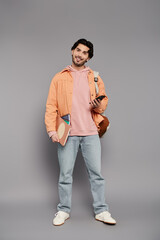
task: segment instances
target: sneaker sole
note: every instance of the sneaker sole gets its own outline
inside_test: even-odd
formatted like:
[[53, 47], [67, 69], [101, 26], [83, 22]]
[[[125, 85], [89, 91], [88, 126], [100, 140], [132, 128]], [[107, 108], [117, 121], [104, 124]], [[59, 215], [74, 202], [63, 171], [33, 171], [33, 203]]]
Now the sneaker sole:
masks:
[[65, 219], [64, 223], [60, 224], [54, 224], [53, 222], [51, 223], [55, 226], [60, 226], [64, 224], [67, 219], [69, 219], [69, 217], [66, 219]]
[[106, 221], [100, 220], [95, 218], [96, 220], [110, 225], [116, 225], [116, 223], [104, 222]]

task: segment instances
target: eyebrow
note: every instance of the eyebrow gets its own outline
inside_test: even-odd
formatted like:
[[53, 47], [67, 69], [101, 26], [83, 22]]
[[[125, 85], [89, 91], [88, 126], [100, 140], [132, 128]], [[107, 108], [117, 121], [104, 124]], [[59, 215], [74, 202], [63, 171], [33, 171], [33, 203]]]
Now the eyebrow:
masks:
[[[83, 51], [84, 53], [88, 53], [88, 51]], [[82, 50], [81, 49], [77, 47], [78, 50]]]

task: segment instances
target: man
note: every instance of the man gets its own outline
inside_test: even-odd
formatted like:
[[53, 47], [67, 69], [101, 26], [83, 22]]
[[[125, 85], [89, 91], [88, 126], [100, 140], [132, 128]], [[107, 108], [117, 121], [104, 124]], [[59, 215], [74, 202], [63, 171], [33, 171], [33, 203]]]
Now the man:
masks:
[[[93, 199], [93, 206], [95, 215], [95, 219], [110, 224], [116, 224], [116, 222], [108, 211], [108, 206], [105, 201], [105, 181], [101, 174], [101, 146], [98, 133], [99, 131], [99, 123], [104, 119], [100, 114], [106, 109], [108, 101], [108, 97], [106, 96], [104, 84], [101, 78], [98, 75], [98, 84], [99, 92], [98, 96], [105, 95], [102, 101], [95, 99], [96, 95], [94, 79], [94, 73], [90, 68], [85, 66], [86, 62], [93, 57], [93, 44], [85, 39], [80, 39], [71, 47], [72, 59], [72, 65], [67, 66], [67, 67], [53, 77], [50, 87], [46, 104], [45, 122], [47, 131], [53, 142], [57, 142], [58, 148], [58, 157], [60, 169], [60, 173], [58, 186], [59, 192], [59, 197], [60, 201], [57, 207], [58, 212], [55, 215], [53, 222], [54, 225], [62, 225], [69, 217], [71, 209], [72, 181], [72, 175], [78, 150], [80, 147], [84, 159], [89, 177]], [[56, 126], [57, 110], [61, 117], [69, 113], [71, 117], [70, 123], [71, 129], [66, 143], [63, 147], [59, 142], [58, 136], [56, 130]]]

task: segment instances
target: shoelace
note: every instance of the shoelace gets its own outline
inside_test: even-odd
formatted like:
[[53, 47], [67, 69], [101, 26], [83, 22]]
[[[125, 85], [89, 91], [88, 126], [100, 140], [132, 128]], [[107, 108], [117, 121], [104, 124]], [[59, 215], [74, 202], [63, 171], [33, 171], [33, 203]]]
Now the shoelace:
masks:
[[109, 212], [105, 211], [101, 213], [100, 216], [104, 215], [111, 216], [111, 214]]
[[56, 215], [54, 216], [56, 216], [60, 213], [58, 212], [54, 214]]
[[63, 216], [63, 213], [59, 211], [56, 213], [55, 212], [55, 216], [61, 216], [59, 215]]

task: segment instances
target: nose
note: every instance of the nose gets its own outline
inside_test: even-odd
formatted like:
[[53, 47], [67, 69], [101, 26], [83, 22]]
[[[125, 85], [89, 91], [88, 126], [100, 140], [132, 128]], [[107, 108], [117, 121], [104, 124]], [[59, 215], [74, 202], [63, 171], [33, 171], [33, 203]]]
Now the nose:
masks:
[[80, 53], [79, 51], [78, 56], [81, 57], [82, 55], [81, 51]]

